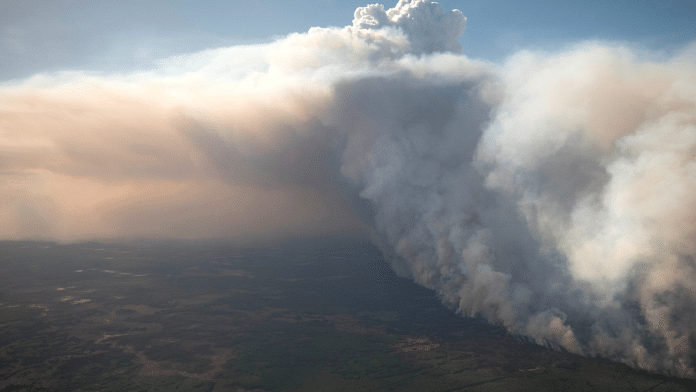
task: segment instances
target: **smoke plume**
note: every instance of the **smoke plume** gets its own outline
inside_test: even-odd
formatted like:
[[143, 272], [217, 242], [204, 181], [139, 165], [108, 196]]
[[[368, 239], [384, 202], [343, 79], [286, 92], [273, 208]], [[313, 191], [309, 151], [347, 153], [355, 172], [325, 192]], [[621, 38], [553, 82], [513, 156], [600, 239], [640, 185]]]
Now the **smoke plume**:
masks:
[[611, 43], [583, 42], [554, 53], [521, 51], [501, 65], [466, 58], [458, 42], [466, 21], [460, 10], [446, 12], [430, 0], [400, 0], [393, 9], [374, 4], [357, 10], [351, 27], [317, 28], [264, 45], [223, 48], [164, 60], [152, 71], [121, 75], [93, 75], [83, 72], [42, 75], [0, 86], [0, 235], [4, 238], [48, 238], [66, 241], [147, 236], [187, 238], [244, 237], [360, 231], [367, 224], [397, 272], [439, 292], [444, 302], [464, 315], [480, 315], [542, 344], [586, 355], [600, 355], [641, 368], [693, 377], [696, 345], [696, 54], [692, 48], [670, 59]]

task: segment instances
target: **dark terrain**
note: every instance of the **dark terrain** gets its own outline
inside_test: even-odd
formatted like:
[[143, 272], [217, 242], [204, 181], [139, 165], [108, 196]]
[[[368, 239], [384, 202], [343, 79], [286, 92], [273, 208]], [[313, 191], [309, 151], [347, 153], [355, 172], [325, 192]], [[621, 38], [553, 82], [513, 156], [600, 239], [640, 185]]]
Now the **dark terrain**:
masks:
[[0, 391], [334, 391], [537, 391], [542, 390], [585, 391], [696, 391], [696, 381], [651, 374], [603, 359], [587, 358], [543, 348], [480, 320], [460, 317], [441, 305], [435, 293], [394, 275], [376, 248], [365, 240], [331, 239], [297, 241], [269, 248], [176, 243], [63, 245], [33, 242], [0, 242]]

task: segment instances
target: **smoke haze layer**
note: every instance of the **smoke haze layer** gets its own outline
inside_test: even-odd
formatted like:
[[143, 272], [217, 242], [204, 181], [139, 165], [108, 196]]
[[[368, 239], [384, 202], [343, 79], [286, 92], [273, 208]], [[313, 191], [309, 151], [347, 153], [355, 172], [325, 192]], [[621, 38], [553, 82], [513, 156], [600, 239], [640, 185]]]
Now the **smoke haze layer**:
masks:
[[467, 21], [460, 11], [445, 11], [429, 0], [400, 0], [394, 8], [372, 5], [356, 10], [353, 25], [342, 28], [313, 28], [266, 45], [223, 48], [164, 60], [153, 71], [119, 75], [92, 75], [82, 72], [35, 76], [0, 88], [0, 235], [5, 239], [46, 238], [68, 241], [132, 237], [237, 238], [363, 231], [366, 223], [398, 272], [438, 292], [446, 303], [465, 315], [480, 315], [546, 345], [588, 355], [602, 355], [637, 367], [693, 377], [696, 337], [696, 56], [692, 47], [669, 59], [610, 43], [584, 42], [555, 53], [520, 51], [499, 66], [465, 57], [458, 42]]

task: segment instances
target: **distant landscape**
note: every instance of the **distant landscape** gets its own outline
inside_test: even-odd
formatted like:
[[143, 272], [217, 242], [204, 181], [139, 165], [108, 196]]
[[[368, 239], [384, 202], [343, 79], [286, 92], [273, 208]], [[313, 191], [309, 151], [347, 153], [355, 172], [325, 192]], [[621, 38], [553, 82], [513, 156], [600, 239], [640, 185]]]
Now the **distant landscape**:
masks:
[[479, 391], [597, 390], [612, 391], [696, 391], [696, 381], [651, 374], [603, 359], [590, 358], [544, 348], [482, 320], [463, 317], [442, 306], [437, 294], [393, 273], [376, 247], [362, 239], [321, 238], [280, 244], [262, 248], [199, 243], [80, 244], [66, 245], [44, 242], [0, 242], [0, 392], [19, 391]]

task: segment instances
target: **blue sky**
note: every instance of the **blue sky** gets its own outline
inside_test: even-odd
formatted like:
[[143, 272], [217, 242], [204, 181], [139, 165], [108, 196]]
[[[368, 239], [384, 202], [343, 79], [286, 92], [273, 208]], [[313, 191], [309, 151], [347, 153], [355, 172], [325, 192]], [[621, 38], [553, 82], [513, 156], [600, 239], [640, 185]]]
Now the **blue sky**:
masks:
[[[70, 69], [111, 72], [148, 67], [153, 60], [176, 54], [189, 53], [208, 48], [266, 42], [293, 32], [304, 32], [313, 26], [344, 26], [351, 23], [355, 9], [368, 3], [363, 0], [337, 1], [333, 0], [241, 1], [144, 0], [140, 1], [113, 1], [57, 0], [49, 2], [25, 0], [1, 0], [0, 5], [0, 80], [23, 78], [36, 73]], [[594, 39], [628, 42], [632, 46], [670, 53], [696, 38], [696, 2], [684, 0], [603, 1], [566, 2], [550, 1], [483, 1], [439, 0], [444, 10], [460, 9], [467, 18], [467, 28], [461, 40], [467, 56], [499, 62], [517, 49], [555, 49], [577, 40]], [[396, 0], [383, 3], [388, 8], [394, 7]]]

